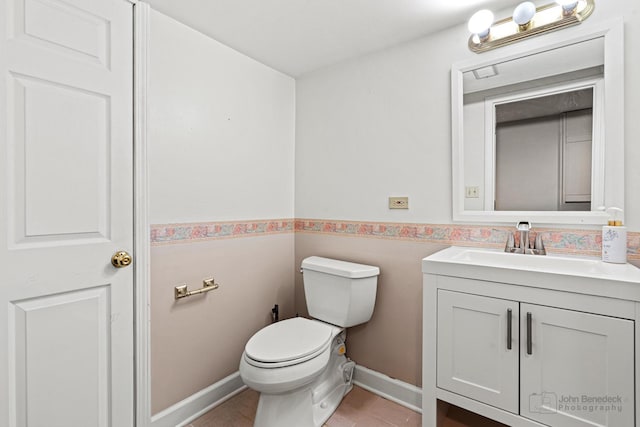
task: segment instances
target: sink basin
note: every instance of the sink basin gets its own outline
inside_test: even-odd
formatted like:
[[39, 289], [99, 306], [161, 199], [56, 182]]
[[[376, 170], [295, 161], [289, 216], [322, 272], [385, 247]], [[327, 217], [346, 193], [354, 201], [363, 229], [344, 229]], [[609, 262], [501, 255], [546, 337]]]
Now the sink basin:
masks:
[[469, 263], [486, 265], [495, 267], [512, 268], [519, 268], [532, 270], [551, 271], [562, 272], [566, 274], [577, 274], [586, 272], [595, 273], [599, 272], [606, 273], [607, 265], [598, 259], [592, 258], [581, 258], [565, 257], [549, 255], [542, 256], [536, 255], [527, 255], [506, 253], [501, 251], [482, 250], [474, 249], [464, 249], [451, 257], [454, 260]]
[[423, 272], [430, 272], [436, 268], [439, 274], [457, 275], [461, 272], [466, 272], [467, 277], [474, 278], [480, 269], [491, 275], [497, 275], [501, 272], [533, 272], [557, 275], [620, 281], [640, 284], [640, 269], [628, 264], [615, 264], [602, 262], [599, 258], [591, 257], [547, 255], [528, 255], [507, 253], [501, 250], [461, 247], [454, 246], [436, 253], [424, 259], [423, 266]]

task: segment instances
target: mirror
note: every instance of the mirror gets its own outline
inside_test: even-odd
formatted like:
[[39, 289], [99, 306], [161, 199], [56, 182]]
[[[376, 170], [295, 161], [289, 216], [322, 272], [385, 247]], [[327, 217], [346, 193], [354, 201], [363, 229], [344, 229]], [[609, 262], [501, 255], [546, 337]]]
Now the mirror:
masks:
[[453, 220], [460, 221], [514, 222], [526, 219], [536, 224], [599, 224], [605, 222], [606, 215], [597, 209], [601, 206], [615, 206], [623, 208], [624, 197], [623, 60], [622, 23], [617, 21], [588, 31], [582, 28], [567, 30], [565, 34], [554, 34], [526, 41], [472, 62], [456, 64], [452, 67], [453, 185]]

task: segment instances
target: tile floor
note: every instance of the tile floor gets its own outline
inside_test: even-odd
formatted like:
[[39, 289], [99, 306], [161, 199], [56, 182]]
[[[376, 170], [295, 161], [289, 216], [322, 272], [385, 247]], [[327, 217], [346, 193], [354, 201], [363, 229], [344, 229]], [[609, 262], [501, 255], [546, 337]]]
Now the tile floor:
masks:
[[[324, 427], [421, 427], [421, 415], [409, 409], [371, 393], [355, 385], [353, 390], [347, 394], [336, 411], [326, 423]], [[186, 427], [252, 427], [258, 400], [258, 393], [252, 390], [247, 389], [192, 422]], [[440, 427], [499, 427], [503, 425], [457, 408], [450, 408]]]

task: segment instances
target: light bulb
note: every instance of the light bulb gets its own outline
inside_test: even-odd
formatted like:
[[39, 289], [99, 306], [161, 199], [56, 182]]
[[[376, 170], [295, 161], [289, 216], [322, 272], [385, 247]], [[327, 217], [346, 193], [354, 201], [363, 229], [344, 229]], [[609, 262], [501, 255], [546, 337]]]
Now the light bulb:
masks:
[[488, 38], [491, 25], [493, 24], [494, 16], [490, 10], [484, 9], [477, 12], [469, 19], [468, 26], [469, 31], [474, 34], [477, 34], [481, 41], [484, 41]]
[[536, 12], [536, 8], [533, 2], [523, 2], [518, 5], [514, 10], [513, 15], [513, 21], [519, 26], [520, 30], [525, 30], [528, 28], [530, 23]]
[[564, 16], [570, 15], [575, 11], [578, 4], [578, 1], [574, 0], [556, 0], [556, 3], [560, 5], [562, 7], [563, 13]]

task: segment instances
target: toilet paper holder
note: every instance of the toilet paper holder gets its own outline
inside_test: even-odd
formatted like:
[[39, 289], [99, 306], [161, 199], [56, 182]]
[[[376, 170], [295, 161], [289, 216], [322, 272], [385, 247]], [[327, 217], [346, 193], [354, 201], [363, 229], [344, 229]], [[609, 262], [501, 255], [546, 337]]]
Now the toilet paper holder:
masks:
[[184, 284], [174, 287], [174, 297], [176, 300], [187, 297], [211, 291], [212, 290], [218, 289], [219, 285], [220, 284], [216, 283], [213, 277], [203, 279], [203, 287], [199, 289], [188, 291], [188, 284]]

